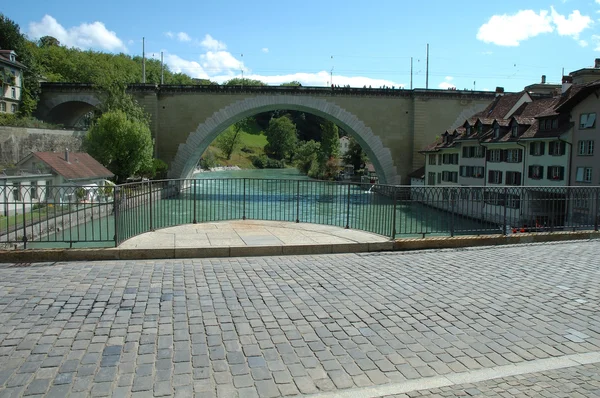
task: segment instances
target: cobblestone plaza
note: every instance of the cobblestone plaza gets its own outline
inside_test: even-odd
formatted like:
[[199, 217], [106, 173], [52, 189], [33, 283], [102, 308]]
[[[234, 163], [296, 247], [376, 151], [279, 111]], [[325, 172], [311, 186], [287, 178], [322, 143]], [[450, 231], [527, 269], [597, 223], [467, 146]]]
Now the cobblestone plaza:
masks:
[[0, 396], [120, 396], [274, 397], [292, 395], [367, 397], [374, 396], [414, 397], [487, 396], [600, 396], [600, 244], [596, 241], [400, 253], [382, 253], [177, 260], [9, 264], [0, 265]]

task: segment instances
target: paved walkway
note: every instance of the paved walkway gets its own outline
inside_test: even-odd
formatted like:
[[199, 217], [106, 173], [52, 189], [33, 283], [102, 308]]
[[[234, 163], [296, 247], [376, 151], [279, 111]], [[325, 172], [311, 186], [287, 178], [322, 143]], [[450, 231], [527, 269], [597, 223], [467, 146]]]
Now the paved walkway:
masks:
[[317, 224], [281, 222], [277, 221], [240, 220], [206, 223], [190, 224], [157, 230], [134, 237], [121, 244], [118, 248], [123, 249], [192, 248], [238, 246], [277, 246], [300, 245], [320, 245], [366, 243], [389, 242], [390, 238], [362, 231]]
[[272, 397], [304, 394], [319, 397], [361, 397], [516, 396], [597, 397], [600, 393], [600, 246], [595, 241], [436, 251], [203, 259], [15, 264], [0, 265], [0, 397], [24, 396], [83, 396]]

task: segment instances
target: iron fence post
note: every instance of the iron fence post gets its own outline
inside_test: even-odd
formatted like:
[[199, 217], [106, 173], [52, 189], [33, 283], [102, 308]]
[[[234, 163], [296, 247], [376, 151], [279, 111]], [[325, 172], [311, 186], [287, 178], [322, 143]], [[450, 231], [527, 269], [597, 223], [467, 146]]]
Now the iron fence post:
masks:
[[153, 226], [153, 213], [152, 209], [153, 201], [153, 196], [152, 183], [150, 180], [148, 184], [149, 188], [149, 229], [150, 231], [154, 231]]
[[455, 230], [455, 206], [456, 200], [455, 195], [457, 193], [453, 190], [450, 191], [451, 209], [451, 215], [450, 236], [454, 238]]
[[242, 219], [245, 220], [246, 220], [246, 178], [244, 178], [243, 181], [243, 215]]
[[392, 222], [391, 239], [395, 239], [396, 230], [395, 228], [396, 222], [397, 202], [397, 189], [395, 186], [393, 189], [393, 213]]
[[195, 178], [193, 181], [193, 223], [196, 224], [197, 222], [197, 181]]
[[503, 223], [502, 234], [506, 236], [507, 234], [507, 189], [506, 187], [503, 189], [504, 193], [504, 197], [503, 216]]
[[349, 182], [347, 185], [347, 205], [346, 224], [345, 228], [348, 229], [349, 229], [350, 210], [350, 189], [351, 185]]
[[115, 186], [113, 197], [113, 203], [114, 225], [114, 233], [115, 247], [117, 247], [119, 242], [118, 237], [119, 227], [118, 229], [119, 209], [119, 205], [120, 197], [119, 186]]
[[600, 188], [596, 188], [594, 191], [596, 192], [596, 198], [594, 208], [594, 231], [598, 231], [598, 201], [600, 198]]
[[300, 182], [298, 179], [297, 183], [296, 202], [296, 223], [299, 223], [299, 216], [300, 198]]

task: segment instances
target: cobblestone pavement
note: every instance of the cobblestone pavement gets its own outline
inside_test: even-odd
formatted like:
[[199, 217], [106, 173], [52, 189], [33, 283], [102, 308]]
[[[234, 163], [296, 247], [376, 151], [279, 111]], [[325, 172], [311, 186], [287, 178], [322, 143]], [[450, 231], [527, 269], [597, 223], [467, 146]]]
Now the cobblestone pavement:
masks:
[[[0, 266], [0, 397], [27, 395], [69, 396], [168, 396], [269, 397], [326, 392], [397, 383], [553, 357], [600, 351], [600, 243], [584, 241], [478, 249], [391, 253], [153, 261], [112, 261], [89, 263], [8, 264]], [[573, 387], [568, 396], [589, 395], [597, 385], [597, 365], [592, 364], [548, 373], [523, 375], [466, 386], [445, 387], [439, 390], [409, 394], [450, 396], [503, 389], [509, 386], [525, 396], [541, 386]]]
[[484, 398], [525, 397], [563, 397], [567, 398], [592, 397], [600, 397], [600, 364], [591, 364], [583, 366], [567, 368], [554, 371], [535, 373], [499, 379], [489, 380], [480, 383], [441, 388], [430, 390], [423, 390], [406, 394], [388, 396], [385, 398], [423, 398], [446, 397], [467, 397], [478, 396]]

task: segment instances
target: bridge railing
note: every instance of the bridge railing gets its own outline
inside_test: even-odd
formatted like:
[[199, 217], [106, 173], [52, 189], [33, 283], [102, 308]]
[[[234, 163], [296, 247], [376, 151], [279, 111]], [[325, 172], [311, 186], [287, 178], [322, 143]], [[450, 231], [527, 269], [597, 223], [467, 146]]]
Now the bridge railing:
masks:
[[47, 186], [16, 183], [0, 186], [0, 248], [29, 248], [105, 246], [115, 246], [132, 237], [153, 230], [185, 224], [248, 219], [320, 224], [363, 230], [392, 238], [407, 237], [446, 236], [589, 230], [597, 230], [600, 219], [600, 187], [502, 187], [398, 186], [304, 180], [234, 178], [230, 179], [198, 179], [139, 182], [110, 187]]

